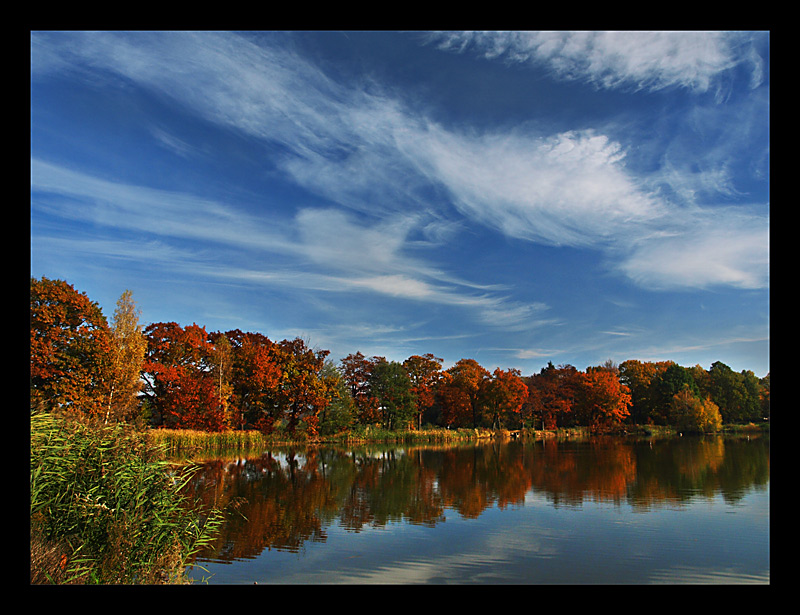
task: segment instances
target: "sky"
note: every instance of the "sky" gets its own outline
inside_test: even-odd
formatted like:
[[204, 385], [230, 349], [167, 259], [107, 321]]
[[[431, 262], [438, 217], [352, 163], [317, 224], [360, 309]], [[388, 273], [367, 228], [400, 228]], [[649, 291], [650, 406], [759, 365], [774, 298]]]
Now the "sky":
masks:
[[716, 361], [763, 376], [769, 372], [769, 70], [770, 32], [670, 32], [186, 31], [31, 31], [31, 277], [65, 280], [99, 304], [110, 321], [122, 292], [131, 290], [143, 324], [166, 322], [261, 333], [276, 341], [300, 337], [335, 361], [357, 352], [401, 362], [413, 354], [433, 353], [447, 367], [466, 357], [491, 370], [514, 368], [529, 376], [550, 363], [579, 368], [634, 359], [708, 368]]

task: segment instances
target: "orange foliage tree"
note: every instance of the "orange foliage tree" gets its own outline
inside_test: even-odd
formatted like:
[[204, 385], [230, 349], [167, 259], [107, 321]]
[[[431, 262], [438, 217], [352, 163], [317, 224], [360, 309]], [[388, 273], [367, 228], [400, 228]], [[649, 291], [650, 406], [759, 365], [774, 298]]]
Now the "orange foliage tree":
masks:
[[[452, 418], [454, 424], [464, 426], [470, 423], [472, 427], [478, 427], [482, 418], [481, 389], [484, 381], [490, 378], [491, 374], [474, 359], [460, 359], [455, 365], [446, 371], [448, 378], [443, 384], [445, 391], [443, 398], [442, 413]], [[451, 407], [446, 406], [449, 401]], [[468, 415], [464, 416], [467, 410]]]
[[330, 398], [327, 384], [321, 373], [329, 350], [311, 350], [302, 339], [297, 338], [293, 340], [283, 340], [276, 345], [276, 358], [281, 372], [280, 381], [273, 394], [273, 403], [282, 418], [287, 421], [286, 429], [292, 435], [302, 420], [306, 426], [306, 433], [312, 437], [317, 435], [320, 414], [329, 402]]
[[279, 417], [273, 403], [273, 394], [281, 379], [281, 370], [278, 361], [276, 344], [263, 334], [246, 332], [237, 329], [226, 332], [224, 336], [230, 343], [232, 354], [230, 384], [231, 396], [230, 401], [232, 426], [243, 428], [249, 424], [269, 432]]
[[519, 370], [514, 369], [504, 370], [497, 368], [493, 373], [491, 378], [484, 379], [481, 384], [481, 399], [484, 410], [487, 414], [493, 428], [504, 426], [509, 427], [519, 427], [521, 423], [521, 410], [528, 396], [528, 390], [520, 376]]
[[472, 417], [472, 404], [468, 393], [460, 387], [454, 383], [454, 378], [449, 372], [444, 371], [435, 392], [435, 398], [441, 409], [441, 415], [440, 420], [446, 427], [460, 427], [469, 425]]
[[59, 409], [99, 416], [103, 415], [107, 405], [111, 370], [111, 331], [99, 306], [66, 282], [44, 278], [40, 280], [31, 277], [30, 296], [30, 386], [32, 407], [38, 405], [50, 410]]
[[628, 416], [631, 403], [631, 397], [629, 388], [621, 383], [616, 371], [601, 367], [589, 367], [584, 375], [579, 398], [578, 414], [581, 424], [585, 425], [596, 431], [602, 431], [621, 424]]

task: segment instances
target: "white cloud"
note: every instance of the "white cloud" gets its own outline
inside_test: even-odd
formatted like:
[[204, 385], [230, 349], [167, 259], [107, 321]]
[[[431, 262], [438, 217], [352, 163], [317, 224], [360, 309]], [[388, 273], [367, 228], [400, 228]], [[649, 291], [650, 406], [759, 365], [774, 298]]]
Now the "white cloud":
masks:
[[[730, 191], [730, 169], [721, 155], [706, 173], [693, 175], [667, 162], [657, 180], [636, 178], [626, 167], [626, 146], [597, 131], [586, 130], [547, 135], [515, 131], [475, 133], [449, 130], [407, 110], [399, 100], [385, 96], [378, 88], [349, 87], [336, 83], [300, 57], [276, 46], [257, 45], [242, 36], [219, 33], [60, 33], [70, 41], [58, 56], [49, 51], [46, 34], [32, 37], [32, 78], [57, 67], [114, 73], [179, 102], [186, 111], [259, 139], [266, 144], [281, 143], [275, 163], [298, 183], [341, 206], [371, 214], [371, 223], [358, 223], [333, 209], [301, 209], [294, 220], [260, 222], [213, 201], [99, 180], [37, 161], [31, 163], [36, 188], [88, 196], [94, 221], [155, 233], [211, 241], [303, 257], [322, 269], [349, 270], [345, 286], [428, 300], [474, 303], [497, 318], [530, 317], [530, 307], [458, 292], [470, 285], [406, 255], [412, 231], [450, 230], [459, 225], [423, 197], [423, 189], [446, 189], [461, 214], [512, 237], [554, 245], [594, 247], [617, 261], [619, 270], [636, 282], [651, 287], [730, 285], [750, 288], [765, 284], [766, 219], [727, 220], [732, 210], [684, 210], [662, 200], [653, 186], [667, 182], [690, 204], [699, 187]], [[632, 85], [651, 88], [679, 85], [702, 90], [736, 61], [726, 33], [521, 33], [450, 33], [438, 39], [446, 48], [480, 48], [490, 57], [549, 62], [561, 75], [588, 79], [604, 86]], [[85, 216], [87, 212], [61, 205], [60, 214]], [[452, 235], [428, 233], [426, 237], [444, 240]], [[205, 223], [193, 222], [202, 211]]]
[[[674, 86], [700, 91], [707, 91], [721, 73], [744, 61], [754, 62], [750, 49], [741, 56], [737, 44], [740, 34], [724, 32], [695, 32], [687, 31], [665, 32], [632, 31], [628, 32], [450, 32], [433, 34], [430, 39], [443, 49], [460, 52], [470, 50], [489, 59], [502, 59], [509, 62], [523, 62], [546, 66], [559, 78], [584, 80], [605, 88], [623, 87], [654, 90]], [[754, 63], [754, 82], [758, 81], [760, 63]]]
[[460, 135], [432, 127], [428, 139], [419, 140], [419, 158], [425, 161], [431, 178], [445, 185], [453, 195], [456, 206], [467, 215], [510, 236], [556, 245], [595, 245], [623, 232], [631, 225], [651, 220], [665, 213], [660, 203], [637, 186], [635, 181], [625, 172], [622, 147], [605, 136], [591, 132], [570, 132], [543, 138], [525, 135]]
[[[192, 250], [168, 248], [160, 242], [147, 241], [160, 248], [152, 253], [141, 249], [141, 238], [131, 239], [139, 248], [140, 257], [211, 278], [334, 292], [368, 292], [394, 298], [461, 307], [470, 310], [486, 323], [525, 326], [532, 316], [547, 308], [541, 304], [523, 305], [487, 293], [488, 289], [458, 279], [402, 253], [407, 234], [419, 223], [416, 216], [389, 219], [370, 225], [359, 222], [337, 210], [304, 209], [291, 221], [263, 223], [225, 204], [180, 193], [157, 190], [107, 181], [33, 159], [31, 163], [31, 191], [49, 196], [33, 198], [33, 208], [59, 217], [86, 222], [119, 231], [153, 235], [167, 241], [191, 240]], [[70, 253], [93, 253], [110, 248], [109, 242], [61, 239], [57, 247], [66, 251], [65, 243], [72, 243]], [[111, 247], [109, 254], [127, 258], [137, 248], [121, 240]], [[217, 250], [223, 250], [242, 265], [219, 265]], [[270, 255], [286, 256], [291, 260], [273, 263]]]
[[342, 211], [331, 209], [314, 209], [306, 208], [297, 213], [296, 224], [302, 246], [302, 253], [316, 263], [341, 270], [362, 271], [392, 271], [399, 267], [410, 266], [408, 262], [401, 263], [400, 254], [409, 232], [417, 224], [413, 216], [392, 218], [370, 226], [356, 223]]
[[716, 285], [724, 285], [748, 289], [768, 287], [769, 281], [769, 231], [767, 219], [760, 216], [742, 214], [730, 208], [700, 210], [682, 220], [684, 227], [672, 233], [662, 233], [634, 243], [626, 256], [622, 257], [619, 267], [627, 276], [642, 286], [659, 289], [690, 288], [704, 288]]

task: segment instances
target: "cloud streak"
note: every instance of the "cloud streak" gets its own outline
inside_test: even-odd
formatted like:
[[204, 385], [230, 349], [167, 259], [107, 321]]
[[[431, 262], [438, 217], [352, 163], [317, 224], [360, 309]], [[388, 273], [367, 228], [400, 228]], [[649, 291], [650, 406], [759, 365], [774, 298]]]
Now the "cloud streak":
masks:
[[[221, 33], [73, 33], [66, 53], [50, 53], [47, 34], [34, 36], [33, 78], [68, 68], [87, 75], [96, 70], [111, 73], [179, 103], [181, 108], [217, 125], [251, 136], [265, 144], [265, 165], [274, 164], [298, 184], [337, 205], [371, 215], [375, 224], [359, 225], [333, 209], [301, 208], [294, 220], [280, 220], [275, 230], [211, 201], [144, 189], [108, 184], [84, 176], [78, 181], [97, 204], [94, 213], [97, 221], [127, 225], [138, 230], [227, 243], [235, 241], [256, 249], [290, 253], [326, 268], [355, 271], [349, 286], [424, 300], [455, 301], [458, 295], [430, 281], [444, 274], [402, 255], [412, 233], [438, 220], [448, 229], [460, 222], [424, 197], [426, 190], [445, 190], [460, 215], [514, 238], [555, 246], [587, 247], [600, 250], [616, 271], [647, 287], [703, 287], [718, 284], [749, 288], [766, 286], [765, 218], [726, 210], [675, 205], [649, 186], [654, 178], [637, 176], [626, 166], [627, 146], [598, 130], [584, 129], [553, 134], [516, 130], [473, 132], [446, 128], [413, 112], [372, 83], [367, 88], [333, 82], [319, 69], [279, 46]], [[706, 92], [717, 77], [743, 60], [730, 36], [723, 33], [448, 33], [432, 38], [443, 50], [475, 49], [489, 58], [545, 63], [562, 78], [586, 79], [602, 87], [664, 88], [675, 86]], [[34, 161], [38, 190], [63, 170]], [[729, 186], [722, 164], [703, 177], [705, 185]], [[199, 208], [211, 225], [193, 225], [180, 212]], [[139, 214], [143, 206], [164, 216], [157, 224], [145, 223]], [[671, 169], [656, 172], [662, 182]], [[526, 308], [508, 310], [524, 316]]]
[[[57, 217], [182, 241], [201, 247], [181, 250], [157, 244], [154, 251], [142, 251], [140, 240], [134, 239], [138, 248], [125, 247], [123, 243], [58, 239], [59, 248], [76, 253], [104, 253], [119, 258], [128, 258], [133, 254], [157, 259], [164, 265], [212, 278], [340, 293], [350, 292], [371, 293], [398, 299], [452, 306], [474, 311], [484, 323], [495, 325], [531, 326], [531, 318], [546, 309], [545, 304], [522, 304], [488, 292], [475, 293], [476, 285], [463, 283], [402, 254], [406, 236], [416, 225], [416, 218], [397, 219], [369, 226], [357, 223], [338, 210], [301, 209], [294, 220], [278, 224], [273, 220], [267, 225], [224, 204], [183, 194], [109, 182], [33, 159], [31, 191], [48, 196], [34, 208]], [[212, 245], [236, 254], [241, 266], [217, 265], [217, 254]], [[269, 262], [269, 254], [290, 257], [289, 261], [256, 269], [247, 263]], [[298, 269], [297, 262], [311, 263], [314, 270]]]
[[652, 91], [673, 87], [678, 87], [701, 92], [708, 91], [723, 73], [742, 63], [752, 65], [752, 86], [758, 86], [764, 68], [749, 46], [742, 49], [741, 35], [725, 32], [655, 32], [633, 31], [629, 32], [457, 32], [435, 33], [428, 40], [443, 50], [474, 53], [487, 59], [543, 66], [559, 79], [587, 81], [601, 88], [642, 89]]

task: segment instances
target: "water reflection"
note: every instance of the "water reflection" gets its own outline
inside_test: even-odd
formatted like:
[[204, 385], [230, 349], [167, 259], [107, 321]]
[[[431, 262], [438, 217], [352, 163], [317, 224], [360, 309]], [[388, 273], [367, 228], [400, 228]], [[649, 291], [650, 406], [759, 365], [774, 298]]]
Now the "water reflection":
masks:
[[580, 442], [495, 442], [465, 446], [314, 448], [271, 451], [257, 458], [212, 460], [205, 463], [193, 486], [194, 494], [210, 506], [227, 507], [232, 512], [213, 550], [200, 556], [223, 562], [257, 557], [266, 550], [297, 552], [307, 543], [326, 542], [332, 523], [353, 534], [399, 522], [433, 529], [455, 511], [461, 519], [477, 519], [490, 510], [522, 506], [528, 498], [544, 499], [554, 508], [580, 508], [588, 502], [630, 507], [636, 513], [685, 506], [699, 498], [719, 497], [731, 505], [753, 490], [764, 489], [769, 480], [769, 439], [728, 439], [717, 436], [636, 442], [612, 438]]

